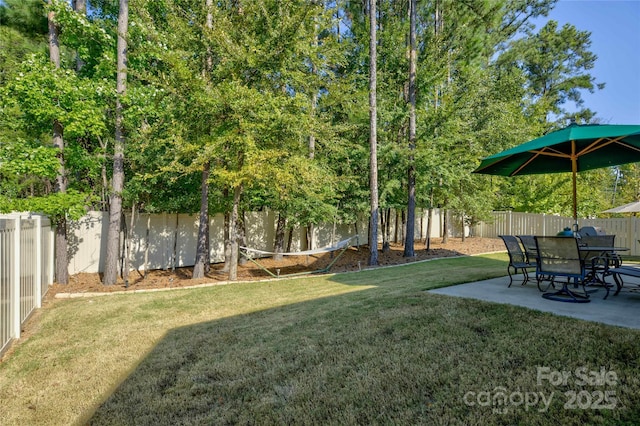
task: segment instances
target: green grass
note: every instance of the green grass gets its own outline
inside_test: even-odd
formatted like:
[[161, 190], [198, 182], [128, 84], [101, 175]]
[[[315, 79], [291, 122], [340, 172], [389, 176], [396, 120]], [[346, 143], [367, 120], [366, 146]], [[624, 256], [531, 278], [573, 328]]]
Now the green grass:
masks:
[[[586, 322], [511, 306], [440, 296], [424, 291], [432, 288], [504, 275], [506, 266], [504, 254], [441, 260], [349, 274], [152, 293], [54, 301], [41, 311], [34, 334], [18, 346], [0, 368], [0, 424], [74, 424], [115, 425], [236, 424], [637, 424], [640, 419], [640, 331]], [[615, 383], [601, 386], [576, 383], [581, 367], [587, 372], [603, 370], [617, 374]], [[538, 368], [571, 374], [566, 386], [538, 380]], [[590, 409], [604, 391], [615, 392], [615, 409]], [[518, 403], [519, 395], [533, 397], [534, 393], [552, 399], [546, 412], [542, 403], [528, 407]], [[487, 405], [482, 398], [503, 393], [514, 400], [503, 405]], [[572, 391], [582, 399], [575, 409], [566, 409]]]

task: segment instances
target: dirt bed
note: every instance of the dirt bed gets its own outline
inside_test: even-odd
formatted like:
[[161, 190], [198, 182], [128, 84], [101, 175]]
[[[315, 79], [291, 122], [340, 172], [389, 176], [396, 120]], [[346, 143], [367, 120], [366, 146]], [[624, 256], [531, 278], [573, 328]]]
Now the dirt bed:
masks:
[[[76, 293], [130, 291], [146, 289], [175, 288], [228, 281], [228, 274], [222, 271], [223, 264], [212, 264], [210, 273], [203, 279], [192, 279], [192, 267], [169, 270], [160, 270], [148, 271], [145, 277], [143, 272], [134, 271], [130, 275], [127, 287], [122, 279], [116, 285], [104, 286], [101, 282], [99, 274], [84, 273], [71, 276], [69, 284], [64, 285], [54, 284], [49, 292], [50, 297], [60, 293]], [[459, 238], [449, 238], [447, 243], [442, 243], [441, 239], [431, 239], [430, 249], [426, 251], [424, 241], [415, 241], [415, 256], [410, 258], [404, 257], [402, 244], [392, 243], [388, 252], [379, 251], [379, 267], [409, 263], [428, 259], [485, 253], [505, 250], [503, 242], [499, 239], [487, 238], [467, 238], [463, 241]], [[281, 276], [297, 273], [319, 270], [327, 267], [334, 259], [331, 254], [327, 253], [321, 255], [303, 256], [285, 256], [281, 262], [268, 258], [259, 259], [259, 263], [276, 275], [278, 269]], [[352, 247], [345, 251], [332, 266], [330, 272], [345, 272], [368, 268], [369, 250], [366, 245], [358, 248]], [[272, 277], [252, 262], [248, 262], [238, 267], [238, 280], [242, 281], [267, 279]], [[333, 256], [337, 256], [339, 252], [334, 252]]]

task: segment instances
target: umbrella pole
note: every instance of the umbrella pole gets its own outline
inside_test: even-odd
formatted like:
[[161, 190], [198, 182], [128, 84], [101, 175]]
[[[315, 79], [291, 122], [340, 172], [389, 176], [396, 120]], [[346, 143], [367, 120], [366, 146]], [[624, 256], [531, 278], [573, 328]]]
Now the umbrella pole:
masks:
[[571, 159], [572, 165], [572, 181], [573, 189], [572, 187], [573, 193], [573, 216], [574, 220], [573, 231], [576, 232], [578, 231], [577, 208], [577, 164], [576, 149], [576, 145], [574, 140], [571, 141], [572, 151]]

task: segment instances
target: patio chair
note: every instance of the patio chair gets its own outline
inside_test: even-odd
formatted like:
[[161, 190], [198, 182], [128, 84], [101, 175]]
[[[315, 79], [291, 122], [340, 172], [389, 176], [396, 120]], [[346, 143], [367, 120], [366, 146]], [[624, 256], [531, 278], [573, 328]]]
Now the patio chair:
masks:
[[533, 265], [537, 264], [537, 258], [538, 256], [534, 236], [532, 235], [518, 235], [517, 238], [521, 241], [528, 263]]
[[[588, 251], [582, 250], [584, 253], [583, 257], [585, 265], [588, 271], [588, 278], [587, 283], [590, 285], [601, 285], [606, 289], [605, 300], [609, 294], [609, 288], [613, 286], [605, 282], [605, 277], [612, 274], [608, 270], [621, 266], [622, 261], [620, 255], [616, 253], [607, 251]], [[586, 235], [581, 238], [579, 242], [580, 246], [593, 247], [609, 247], [613, 248], [615, 244], [615, 235]]]
[[536, 265], [528, 262], [527, 257], [522, 248], [519, 241], [515, 236], [509, 235], [501, 235], [500, 237], [505, 244], [509, 257], [509, 263], [507, 269], [510, 279], [509, 288], [513, 282], [512, 270], [513, 268], [513, 274], [517, 274], [519, 269], [522, 273], [524, 278], [522, 285], [524, 285], [529, 281], [528, 269], [535, 269]]
[[[582, 303], [589, 302], [589, 296], [584, 288], [585, 281], [587, 272], [585, 266], [584, 261], [580, 253], [577, 239], [571, 237], [547, 236], [549, 237], [536, 236], [535, 238], [538, 255], [538, 262], [536, 272], [536, 276], [538, 280], [549, 278], [553, 280], [556, 278], [562, 278], [562, 288], [555, 292], [548, 292], [543, 294], [543, 297], [547, 299], [567, 302]], [[569, 289], [569, 284], [572, 280], [575, 288], [582, 286], [582, 292]]]
[[[537, 266], [538, 260], [538, 254], [536, 246], [535, 239], [533, 235], [518, 235], [523, 247], [527, 258], [527, 262], [533, 266]], [[555, 288], [554, 282], [552, 277], [544, 277], [541, 275], [537, 276], [537, 282], [538, 288], [542, 293], [550, 289], [548, 288]], [[544, 281], [548, 281], [549, 284], [543, 288], [542, 283]]]

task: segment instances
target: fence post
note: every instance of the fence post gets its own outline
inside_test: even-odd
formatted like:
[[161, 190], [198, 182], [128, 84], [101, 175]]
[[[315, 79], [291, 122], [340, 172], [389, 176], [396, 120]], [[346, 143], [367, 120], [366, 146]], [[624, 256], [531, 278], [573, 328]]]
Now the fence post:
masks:
[[55, 262], [55, 237], [54, 224], [49, 219], [49, 229], [48, 231], [49, 235], [48, 239], [49, 243], [48, 251], [49, 249], [48, 262], [49, 260], [47, 279], [48, 280], [47, 284], [53, 284], [54, 280]]
[[627, 234], [629, 239], [627, 243], [629, 247], [635, 247], [636, 238], [634, 238], [635, 234], [633, 224], [633, 216], [629, 216], [627, 220]]
[[17, 214], [13, 219], [15, 222], [14, 247], [14, 277], [13, 277], [11, 297], [12, 297], [11, 306], [12, 337], [15, 339], [19, 339], [21, 330], [21, 314], [20, 310], [21, 306], [21, 290], [20, 286], [21, 274], [21, 217]]
[[38, 215], [35, 216], [36, 224], [36, 260], [35, 299], [35, 308], [41, 308], [42, 304], [42, 260], [43, 256], [42, 237], [42, 217]]

